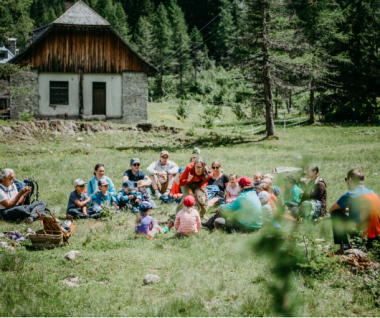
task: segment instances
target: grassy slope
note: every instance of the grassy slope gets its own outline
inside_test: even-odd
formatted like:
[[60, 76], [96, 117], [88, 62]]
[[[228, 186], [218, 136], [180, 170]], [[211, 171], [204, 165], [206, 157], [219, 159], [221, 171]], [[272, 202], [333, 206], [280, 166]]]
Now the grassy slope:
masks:
[[[122, 213], [116, 216], [112, 222], [80, 221], [69, 246], [47, 251], [35, 251], [28, 247], [19, 247], [16, 256], [0, 249], [0, 316], [46, 315], [53, 316], [115, 316], [189, 316], [231, 316], [274, 315], [266, 286], [274, 279], [270, 276], [271, 259], [248, 253], [245, 247], [247, 242], [260, 234], [228, 234], [202, 230], [199, 236], [180, 240], [173, 238], [175, 231], [150, 241], [133, 235], [134, 215]], [[226, 173], [252, 176], [257, 170], [267, 173], [277, 166], [300, 166], [303, 161], [317, 163], [328, 186], [328, 206], [335, 202], [345, 190], [345, 171], [355, 167], [365, 171], [367, 186], [380, 193], [378, 178], [379, 169], [378, 132], [360, 136], [354, 132], [365, 128], [336, 128], [314, 126], [290, 129], [285, 133], [278, 131], [280, 140], [248, 143], [233, 146], [201, 147], [201, 153], [209, 165], [214, 160], [220, 160]], [[133, 149], [139, 139], [172, 143], [172, 136], [151, 133], [143, 137], [126, 132], [110, 134], [83, 135], [84, 143], [75, 143], [77, 137], [45, 134], [40, 141], [15, 141], [0, 148], [1, 167], [13, 167], [18, 178], [31, 177], [39, 181], [41, 198], [58, 217], [64, 215], [73, 180], [79, 177], [90, 180], [93, 166], [100, 162], [106, 165], [106, 175], [112, 178], [117, 188], [121, 186], [122, 175], [127, 168], [131, 157], [139, 157], [143, 168], [158, 157], [158, 151]], [[358, 284], [353, 276], [346, 276], [346, 270], [331, 259], [320, 275], [309, 275], [295, 272], [294, 290], [298, 315], [325, 316], [378, 315], [378, 309], [374, 307], [370, 293], [356, 290]], [[165, 124], [180, 127], [184, 125], [175, 119], [173, 105], [153, 103], [150, 107], [150, 117], [154, 124]], [[333, 244], [329, 221], [325, 221], [315, 227], [301, 226], [301, 231], [308, 239], [325, 238], [327, 244]], [[182, 149], [175, 143], [170, 157], [180, 165], [186, 165], [190, 156], [190, 149]], [[76, 288], [65, 287], [61, 282], [64, 278], [78, 276], [82, 283], [108, 280], [109, 284], [90, 284]], [[161, 283], [153, 286], [142, 286], [142, 278], [149, 273], [161, 276]], [[175, 206], [166, 206], [154, 212], [153, 217], [164, 220], [174, 211]], [[26, 225], [0, 222], [0, 231], [11, 230], [26, 232]], [[194, 106], [190, 123], [185, 125], [186, 129], [199, 122], [199, 112], [203, 109]], [[82, 251], [73, 262], [66, 261], [62, 256], [72, 249]], [[314, 250], [315, 261], [324, 259]], [[30, 228], [39, 229], [39, 222], [34, 222]], [[206, 130], [200, 129], [198, 134], [209, 134]], [[232, 121], [228, 115], [223, 121]], [[28, 150], [26, 155], [21, 154], [24, 149]], [[301, 154], [304, 160], [296, 159]]]

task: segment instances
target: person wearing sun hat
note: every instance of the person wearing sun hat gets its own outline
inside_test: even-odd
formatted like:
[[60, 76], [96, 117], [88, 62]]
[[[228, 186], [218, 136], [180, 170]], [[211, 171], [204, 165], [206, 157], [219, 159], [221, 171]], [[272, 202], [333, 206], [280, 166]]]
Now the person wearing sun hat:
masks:
[[146, 235], [149, 239], [153, 239], [157, 234], [165, 234], [174, 226], [174, 222], [170, 220], [167, 226], [162, 227], [154, 224], [154, 220], [149, 214], [153, 208], [151, 204], [146, 201], [142, 201], [139, 207], [139, 212], [136, 216], [135, 231], [136, 234], [141, 234]]
[[201, 226], [201, 222], [199, 213], [195, 208], [194, 210], [195, 201], [194, 197], [189, 195], [185, 197], [183, 203], [185, 208], [178, 212], [175, 219], [174, 225], [176, 230], [179, 235], [187, 236], [193, 234], [198, 234]]
[[254, 189], [254, 185], [249, 177], [244, 176], [236, 180], [242, 190], [238, 197], [232, 203], [221, 206], [217, 211], [218, 213], [206, 222], [202, 223], [205, 227], [212, 228], [218, 228], [230, 231], [234, 230], [239, 231], [248, 232], [262, 228], [262, 210], [260, 201]]

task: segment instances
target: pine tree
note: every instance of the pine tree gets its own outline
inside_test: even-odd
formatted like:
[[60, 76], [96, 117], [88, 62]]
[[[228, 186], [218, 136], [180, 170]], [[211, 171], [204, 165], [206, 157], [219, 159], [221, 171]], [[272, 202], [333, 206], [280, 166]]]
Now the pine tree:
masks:
[[148, 20], [148, 18], [143, 16], [140, 16], [140, 18], [138, 22], [136, 27], [135, 38], [135, 46], [138, 53], [142, 55], [145, 59], [151, 60], [153, 51], [152, 42], [152, 26]]
[[173, 41], [178, 47], [177, 51], [173, 59], [176, 72], [178, 74], [180, 81], [180, 96], [184, 95], [183, 94], [183, 80], [184, 74], [188, 68], [190, 63], [189, 48], [190, 43], [188, 33], [187, 34], [188, 29], [185, 21], [184, 14], [181, 9], [177, 4], [173, 11], [173, 19], [172, 23], [173, 27]]
[[202, 35], [199, 31], [195, 25], [190, 35], [191, 43], [190, 49], [191, 63], [192, 65], [195, 83], [197, 83], [197, 74], [199, 70], [199, 67], [204, 64], [205, 58], [205, 54], [203, 51], [203, 39]]
[[156, 14], [154, 20], [154, 26], [153, 30], [154, 34], [154, 44], [155, 52], [153, 60], [156, 65], [160, 67], [160, 77], [158, 81], [158, 93], [161, 98], [164, 96], [163, 87], [163, 78], [166, 68], [170, 67], [171, 62], [169, 60], [167, 64], [163, 65], [164, 59], [168, 57], [172, 54], [173, 50], [172, 49], [173, 45], [172, 36], [172, 29], [171, 24], [169, 20], [168, 13], [164, 5], [160, 4], [157, 9]]
[[131, 34], [128, 22], [128, 18], [120, 2], [119, 2], [115, 4], [115, 13], [116, 21], [114, 27], [117, 32], [128, 42], [131, 40]]
[[56, 16], [53, 8], [51, 6], [44, 14], [42, 18], [42, 25], [45, 25], [54, 22], [57, 18], [57, 16]]
[[306, 49], [306, 45], [302, 43], [301, 35], [295, 35], [294, 30], [294, 12], [287, 4], [285, 0], [250, 0], [245, 2], [247, 7], [244, 17], [245, 28], [240, 31], [238, 45], [235, 51], [237, 58], [236, 62], [242, 69], [247, 79], [251, 80], [252, 86], [261, 94], [255, 97], [256, 103], [263, 103], [265, 106], [266, 120], [266, 128], [268, 137], [275, 134], [273, 114], [273, 89], [278, 86], [283, 89], [294, 90], [298, 87], [304, 85], [301, 75], [304, 76], [304, 65], [299, 58]]

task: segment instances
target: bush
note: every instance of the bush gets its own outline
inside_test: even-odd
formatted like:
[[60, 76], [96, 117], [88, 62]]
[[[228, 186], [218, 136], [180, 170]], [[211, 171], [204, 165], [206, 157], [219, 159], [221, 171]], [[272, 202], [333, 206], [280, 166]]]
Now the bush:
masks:
[[222, 115], [222, 106], [217, 106], [213, 105], [211, 106], [206, 106], [205, 110], [204, 108], [204, 114], [200, 116], [204, 121], [206, 129], [207, 128], [212, 128], [214, 123], [215, 119], [218, 118], [220, 119]]
[[181, 101], [177, 109], [176, 110], [178, 117], [177, 115], [177, 119], [183, 122], [187, 121], [186, 120], [190, 115], [190, 107], [185, 103], [187, 102]]
[[247, 115], [243, 108], [241, 104], [234, 104], [232, 107], [232, 111], [236, 116], [237, 120], [241, 121], [242, 120], [247, 118]]
[[107, 206], [107, 201], [105, 201], [103, 205], [102, 210], [100, 212], [100, 217], [101, 217], [103, 221], [107, 221], [112, 220], [113, 216], [115, 212], [113, 211], [111, 206]]
[[22, 121], [28, 121], [26, 122], [34, 121], [34, 114], [33, 110], [31, 113], [29, 110], [24, 110], [23, 112], [19, 113], [19, 116]]
[[187, 131], [186, 135], [189, 136], [194, 136], [195, 134], [195, 129], [196, 128], [192, 127]]

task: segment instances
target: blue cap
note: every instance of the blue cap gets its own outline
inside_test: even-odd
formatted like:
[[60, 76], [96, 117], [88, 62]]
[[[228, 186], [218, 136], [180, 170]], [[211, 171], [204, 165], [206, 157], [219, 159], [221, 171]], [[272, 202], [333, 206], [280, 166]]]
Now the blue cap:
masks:
[[152, 207], [152, 206], [149, 202], [145, 201], [143, 201], [139, 206], [139, 210], [143, 213], [144, 213], [151, 209]]
[[179, 172], [181, 174], [185, 171], [186, 167], [179, 167], [178, 173]]
[[123, 182], [123, 185], [121, 186], [126, 187], [130, 189], [134, 189], [135, 188], [133, 183], [132, 182], [128, 180], [128, 181]]
[[108, 181], [106, 179], [102, 179], [98, 181], [98, 186], [107, 185], [109, 185]]

